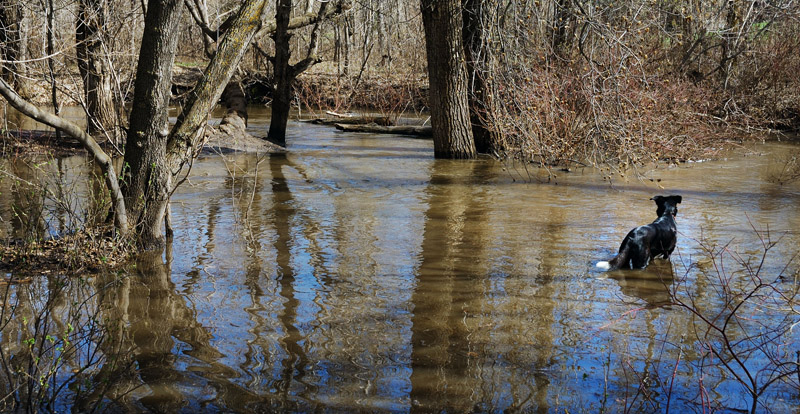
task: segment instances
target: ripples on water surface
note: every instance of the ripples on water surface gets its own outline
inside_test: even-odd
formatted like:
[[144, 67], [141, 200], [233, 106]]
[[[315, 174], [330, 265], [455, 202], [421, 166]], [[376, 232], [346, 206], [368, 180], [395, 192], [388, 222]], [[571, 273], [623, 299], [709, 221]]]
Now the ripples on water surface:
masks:
[[[605, 183], [594, 170], [559, 173], [556, 184], [531, 182], [491, 159], [472, 162], [433, 160], [431, 142], [395, 137], [341, 134], [325, 126], [295, 125], [288, 155], [260, 157], [249, 155], [204, 156], [195, 163], [190, 179], [174, 194], [172, 214], [176, 237], [165, 264], [161, 257], [140, 263], [109, 297], [113, 314], [130, 327], [125, 339], [134, 352], [138, 373], [130, 382], [140, 386], [127, 396], [127, 406], [166, 411], [230, 410], [237, 411], [471, 411], [578, 412], [665, 411], [673, 364], [681, 357], [670, 403], [675, 412], [700, 411], [700, 385], [723, 411], [749, 406], [741, 387], [713, 367], [699, 373], [700, 349], [695, 343], [664, 343], [690, 333], [691, 320], [684, 311], [656, 306], [669, 299], [660, 278], [671, 274], [669, 265], [655, 264], [646, 272], [599, 273], [592, 267], [597, 260], [611, 257], [629, 228], [655, 219], [655, 205], [648, 198], [657, 194], [682, 194], [678, 218], [680, 237], [674, 260], [678, 275], [687, 273], [685, 265], [704, 257], [698, 240], [727, 244], [743, 254], [757, 254], [761, 248], [752, 226], [783, 237], [764, 267], [775, 275], [797, 251], [799, 186], [769, 184], [765, 178], [776, 162], [774, 156], [757, 156], [654, 170], [650, 175], [661, 180], [662, 189], [647, 181]], [[688, 286], [705, 308], [720, 306], [710, 283], [694, 268], [688, 271]], [[781, 385], [763, 399], [777, 412], [797, 412], [797, 392]], [[793, 147], [773, 143], [762, 151], [784, 153]], [[2, 201], [0, 207], [7, 215], [9, 201]]]

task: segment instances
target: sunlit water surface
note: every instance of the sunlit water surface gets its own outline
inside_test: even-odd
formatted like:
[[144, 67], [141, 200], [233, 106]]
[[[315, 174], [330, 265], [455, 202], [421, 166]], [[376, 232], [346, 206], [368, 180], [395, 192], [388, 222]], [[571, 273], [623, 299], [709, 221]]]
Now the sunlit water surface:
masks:
[[[755, 229], [780, 242], [770, 251], [761, 273], [772, 280], [783, 271], [786, 283], [793, 283], [797, 263], [784, 267], [798, 251], [800, 185], [769, 182], [784, 156], [799, 147], [774, 143], [735, 153], [727, 160], [657, 168], [642, 179], [604, 181], [594, 169], [559, 171], [551, 182], [533, 170], [492, 160], [464, 161], [433, 160], [431, 142], [402, 137], [339, 133], [330, 127], [291, 123], [288, 155], [259, 156], [251, 154], [205, 155], [195, 162], [189, 178], [173, 196], [172, 218], [176, 236], [167, 254], [139, 263], [97, 297], [105, 301], [103, 316], [126, 327], [120, 340], [135, 367], [110, 394], [118, 408], [175, 411], [486, 412], [625, 412], [700, 412], [709, 407], [724, 412], [749, 408], [750, 400], [744, 389], [696, 340], [690, 313], [669, 303], [668, 286], [683, 280], [680, 296], [709, 311], [722, 309], [717, 270], [703, 245], [722, 247], [756, 261], [764, 249]], [[658, 194], [682, 194], [677, 220], [680, 236], [672, 264], [656, 263], [647, 271], [599, 272], [593, 263], [612, 256], [628, 229], [655, 219], [655, 204], [648, 198]], [[775, 412], [798, 412], [797, 378], [775, 384], [760, 400]], [[0, 207], [3, 238], [14, 234], [13, 204], [6, 183]], [[254, 110], [249, 123], [255, 133], [265, 134], [266, 113]], [[788, 335], [787, 354], [800, 350], [797, 333]], [[3, 344], [25, 339], [23, 333], [5, 330]], [[722, 272], [747, 277], [728, 258]], [[91, 290], [107, 283], [109, 276], [89, 278]], [[755, 355], [750, 363], [753, 371], [766, 362]], [[61, 161], [65, 165], [81, 166], [79, 156]]]

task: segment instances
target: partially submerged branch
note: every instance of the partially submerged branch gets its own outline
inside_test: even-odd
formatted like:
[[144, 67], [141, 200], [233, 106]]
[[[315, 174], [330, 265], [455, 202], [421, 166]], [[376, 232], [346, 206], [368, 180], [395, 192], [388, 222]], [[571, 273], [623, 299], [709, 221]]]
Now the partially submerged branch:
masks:
[[0, 78], [0, 94], [17, 110], [33, 119], [63, 132], [77, 139], [101, 167], [104, 173], [104, 179], [111, 195], [114, 212], [115, 224], [120, 233], [124, 235], [128, 233], [129, 227], [125, 203], [119, 184], [117, 174], [110, 157], [89, 134], [77, 125], [63, 118], [41, 110], [17, 94], [4, 80]]

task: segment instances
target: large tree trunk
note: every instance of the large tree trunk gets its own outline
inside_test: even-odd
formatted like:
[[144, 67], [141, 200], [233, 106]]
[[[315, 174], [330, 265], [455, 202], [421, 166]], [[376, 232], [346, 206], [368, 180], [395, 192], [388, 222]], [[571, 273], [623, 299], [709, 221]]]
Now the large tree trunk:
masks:
[[116, 145], [121, 145], [122, 135], [119, 128], [119, 114], [115, 104], [112, 83], [112, 77], [104, 47], [106, 33], [103, 29], [106, 25], [110, 6], [107, 0], [80, 0], [78, 6], [78, 14], [76, 24], [76, 47], [78, 68], [83, 84], [86, 103], [88, 132], [92, 135], [103, 135]]
[[501, 134], [495, 129], [491, 128], [490, 122], [495, 96], [493, 84], [488, 74], [491, 50], [485, 43], [484, 29], [487, 0], [463, 0], [463, 32], [467, 71], [469, 86], [469, 109], [473, 135], [477, 152], [482, 153], [501, 152], [503, 148]]
[[24, 62], [28, 57], [28, 36], [30, 17], [26, 7], [23, 7], [21, 2], [13, 0], [0, 0], [0, 59], [5, 61], [2, 66], [2, 76], [22, 98], [28, 98], [28, 91], [26, 86], [27, 66]]
[[425, 33], [430, 88], [429, 92], [430, 96], [431, 120], [434, 138], [434, 155], [438, 158], [474, 158], [476, 154], [469, 113], [467, 75], [463, 45], [461, 4], [460, 0], [421, 0], [421, 8]]
[[182, 19], [183, 5], [182, 0], [150, 0], [148, 4], [144, 30], [137, 69], [133, 105], [130, 116], [130, 126], [125, 148], [124, 167], [124, 184], [123, 191], [129, 216], [136, 229], [140, 243], [147, 248], [163, 246], [163, 223], [171, 189], [171, 172], [167, 163], [166, 152], [168, 133], [167, 119], [171, 82], [171, 73], [179, 36], [178, 25]]
[[273, 36], [275, 47], [275, 55], [273, 61], [274, 84], [272, 105], [272, 114], [268, 136], [269, 140], [281, 146], [286, 146], [285, 136], [291, 102], [292, 69], [289, 63], [290, 57], [290, 42], [291, 35], [288, 30], [292, 5], [292, 0], [278, 0], [276, 16], [276, 30]]

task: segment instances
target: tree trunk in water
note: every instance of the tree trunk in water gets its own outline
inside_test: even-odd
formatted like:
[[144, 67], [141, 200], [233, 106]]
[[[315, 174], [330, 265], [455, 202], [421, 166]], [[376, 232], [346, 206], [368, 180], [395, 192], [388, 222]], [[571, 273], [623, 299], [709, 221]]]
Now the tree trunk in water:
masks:
[[487, 76], [490, 59], [490, 49], [484, 43], [483, 21], [486, 8], [485, 0], [463, 0], [463, 28], [464, 46], [469, 87], [469, 111], [476, 151], [480, 153], [489, 153], [502, 151], [504, 148], [500, 134], [490, 126], [490, 117], [494, 108], [494, 90], [492, 82]]
[[268, 136], [269, 141], [285, 147], [286, 141], [285, 136], [291, 102], [292, 69], [289, 64], [290, 56], [290, 42], [291, 35], [288, 30], [292, 4], [292, 0], [278, 0], [276, 16], [276, 30], [273, 36], [275, 47], [275, 55], [273, 60], [274, 84], [272, 107], [272, 116]]
[[122, 135], [118, 126], [119, 115], [113, 97], [112, 78], [104, 52], [105, 33], [104, 29], [109, 11], [109, 5], [106, 0], [80, 0], [76, 24], [77, 56], [78, 67], [84, 88], [84, 95], [86, 102], [88, 132], [92, 135], [104, 134], [108, 139], [116, 145], [121, 145]]
[[[322, 2], [316, 16], [314, 26], [311, 33], [306, 57], [292, 66], [289, 62], [291, 57], [290, 53], [289, 42], [291, 38], [289, 31], [293, 24], [290, 19], [291, 7], [291, 0], [280, 0], [276, 16], [274, 38], [276, 52], [272, 60], [274, 69], [274, 84], [272, 108], [272, 117], [268, 136], [269, 140], [281, 146], [285, 146], [285, 134], [291, 105], [292, 93], [292, 84], [299, 74], [320, 61], [317, 56], [317, 50], [320, 25], [323, 20], [333, 15], [342, 13], [349, 8], [349, 4], [342, 2], [337, 2], [334, 8], [328, 8], [329, 2]], [[313, 16], [308, 14], [303, 17]]]
[[434, 138], [434, 155], [438, 158], [475, 158], [476, 154], [469, 113], [468, 94], [468, 85], [463, 42], [461, 0], [421, 0], [421, 8], [425, 33], [430, 89], [431, 120]]
[[137, 70], [134, 96], [130, 119], [130, 126], [125, 148], [124, 167], [124, 185], [123, 190], [130, 220], [135, 226], [139, 241], [144, 248], [152, 248], [164, 245], [163, 224], [170, 193], [172, 189], [171, 172], [166, 159], [166, 149], [168, 134], [167, 117], [171, 83], [171, 73], [179, 37], [178, 26], [182, 16], [183, 4], [181, 0], [150, 0], [148, 4], [144, 31]]

